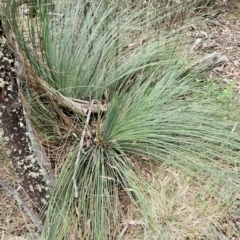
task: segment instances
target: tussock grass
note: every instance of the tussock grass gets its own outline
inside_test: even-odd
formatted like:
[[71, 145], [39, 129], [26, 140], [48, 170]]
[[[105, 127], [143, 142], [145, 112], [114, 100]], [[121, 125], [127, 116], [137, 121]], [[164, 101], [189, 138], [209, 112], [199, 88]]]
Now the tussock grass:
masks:
[[[147, 18], [152, 6], [139, 7], [118, 1], [73, 1], [56, 2], [53, 16], [47, 5], [38, 3], [38, 18], [29, 20], [28, 35], [24, 35], [14, 5], [8, 5], [5, 23], [14, 34], [20, 50], [17, 52], [23, 70], [19, 77], [23, 82], [22, 91], [26, 107], [37, 135], [50, 158], [53, 170], [57, 177], [46, 212], [43, 239], [187, 239], [201, 238], [216, 239], [224, 235], [236, 235], [233, 225], [228, 232], [224, 227], [226, 216], [234, 207], [236, 197], [239, 191], [238, 182], [240, 140], [237, 115], [232, 115], [227, 104], [231, 102], [231, 111], [237, 113], [238, 109], [232, 94], [228, 96], [227, 103], [223, 101], [220, 87], [208, 83], [207, 76], [196, 70], [189, 70], [190, 62], [186, 53], [181, 46], [181, 31], [168, 32], [154, 28], [165, 19], [160, 13]], [[89, 104], [85, 115], [69, 105], [62, 105], [63, 100], [68, 101], [70, 98]], [[157, 13], [161, 10], [157, 8], [152, 9]], [[95, 111], [90, 108], [94, 103]]]

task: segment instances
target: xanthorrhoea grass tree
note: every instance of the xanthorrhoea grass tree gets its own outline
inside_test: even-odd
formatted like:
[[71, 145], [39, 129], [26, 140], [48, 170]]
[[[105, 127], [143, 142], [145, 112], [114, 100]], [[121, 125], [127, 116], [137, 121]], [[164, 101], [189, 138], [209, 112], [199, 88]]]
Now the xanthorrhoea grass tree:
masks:
[[[122, 232], [121, 221], [125, 218], [122, 209], [122, 198], [128, 199], [143, 217], [145, 226], [159, 235], [164, 231], [152, 210], [147, 196], [157, 194], [142, 174], [141, 169], [165, 163], [188, 173], [200, 181], [210, 177], [213, 190], [218, 190], [219, 182], [229, 185], [229, 189], [238, 192], [234, 182], [237, 178], [236, 167], [239, 151], [239, 136], [228, 108], [216, 99], [219, 94], [218, 89], [212, 88], [204, 76], [196, 70], [188, 68], [186, 55], [180, 48], [178, 39], [182, 37], [175, 32], [175, 38], [160, 29], [156, 31], [153, 26], [160, 18], [152, 19], [144, 18], [149, 6], [141, 9], [132, 7], [124, 1], [83, 1], [83, 0], [56, 1], [53, 11], [38, 1], [38, 17], [27, 21], [27, 32], [17, 14], [17, 9], [10, 5], [6, 22], [14, 34], [14, 39], [18, 44], [24, 56], [19, 56], [24, 68], [21, 74], [24, 96], [28, 106], [33, 125], [44, 146], [52, 153], [51, 158], [58, 170], [57, 179], [52, 191], [52, 196], [46, 209], [46, 216], [43, 234], [43, 239], [114, 239], [121, 238]], [[59, 154], [54, 154], [57, 148]]]

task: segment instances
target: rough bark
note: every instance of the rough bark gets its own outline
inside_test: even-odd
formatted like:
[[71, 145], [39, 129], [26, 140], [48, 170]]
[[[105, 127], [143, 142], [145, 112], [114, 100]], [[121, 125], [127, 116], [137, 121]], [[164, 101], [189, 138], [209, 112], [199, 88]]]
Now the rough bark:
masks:
[[36, 157], [26, 125], [26, 121], [24, 117], [24, 113], [21, 99], [19, 94], [16, 73], [14, 67], [14, 57], [7, 45], [7, 41], [2, 28], [2, 23], [0, 19], [0, 132], [3, 140], [13, 164], [15, 172], [16, 172], [20, 179], [21, 185], [32, 201], [38, 210], [40, 210], [47, 199], [49, 190], [45, 178], [43, 169], [40, 166]]

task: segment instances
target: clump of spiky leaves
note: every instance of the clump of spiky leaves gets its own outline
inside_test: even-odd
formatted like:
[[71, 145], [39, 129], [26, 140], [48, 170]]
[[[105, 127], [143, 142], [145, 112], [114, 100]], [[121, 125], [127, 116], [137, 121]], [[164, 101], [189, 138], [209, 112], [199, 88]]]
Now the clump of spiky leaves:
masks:
[[[65, 146], [64, 153], [60, 159], [54, 159], [60, 168], [48, 207], [43, 234], [44, 239], [115, 239], [124, 235], [123, 226], [125, 210], [130, 201], [136, 209], [136, 216], [143, 216], [143, 225], [150, 231], [154, 231], [157, 236], [164, 233], [164, 224], [159, 223], [147, 198], [158, 194], [143, 174], [143, 169], [147, 169], [151, 166], [166, 163], [185, 172], [197, 181], [211, 180], [210, 188], [218, 192], [227, 205], [231, 196], [224, 196], [219, 189], [219, 184], [228, 185], [229, 193], [236, 193], [237, 170], [236, 171], [239, 148], [239, 137], [231, 115], [221, 102], [216, 101], [219, 89], [210, 89], [205, 77], [196, 72], [186, 71], [186, 62], [176, 40], [161, 30], [155, 31], [153, 26], [159, 19], [142, 18], [149, 8], [136, 11], [121, 1], [76, 1], [56, 2], [54, 12], [44, 5], [38, 2], [39, 17], [29, 20], [29, 32], [25, 35], [20, 30], [15, 11], [9, 13], [10, 22], [19, 44], [35, 73], [42, 81], [38, 80], [39, 93], [34, 85], [34, 76], [25, 91], [25, 96], [31, 99], [30, 104], [33, 124], [41, 140], [50, 144], [50, 148]], [[52, 88], [70, 98], [89, 101], [88, 116], [80, 115], [70, 108], [57, 107], [59, 102], [53, 91], [47, 90], [46, 83]], [[94, 100], [97, 104], [98, 111], [90, 112]], [[108, 106], [102, 111], [101, 105]], [[62, 143], [58, 136], [63, 137]], [[166, 239], [170, 238], [167, 232]]]

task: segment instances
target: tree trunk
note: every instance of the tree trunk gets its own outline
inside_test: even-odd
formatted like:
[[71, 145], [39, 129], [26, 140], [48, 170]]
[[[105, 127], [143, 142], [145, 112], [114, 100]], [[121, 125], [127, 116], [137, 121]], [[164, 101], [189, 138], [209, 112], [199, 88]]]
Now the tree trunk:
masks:
[[0, 135], [0, 139], [3, 140], [13, 164], [14, 170], [20, 179], [21, 185], [34, 204], [37, 210], [40, 210], [47, 199], [49, 191], [43, 170], [39, 164], [30, 138], [30, 134], [28, 133], [21, 99], [19, 94], [16, 73], [14, 67], [14, 57], [7, 44], [7, 40], [2, 27], [2, 23], [0, 19]]

